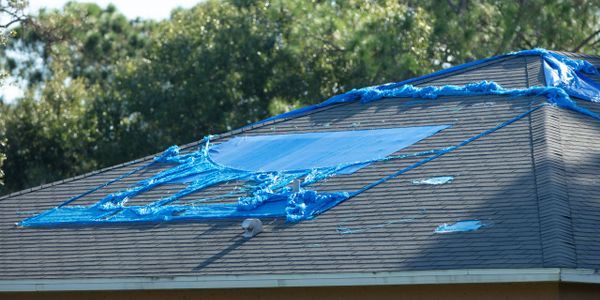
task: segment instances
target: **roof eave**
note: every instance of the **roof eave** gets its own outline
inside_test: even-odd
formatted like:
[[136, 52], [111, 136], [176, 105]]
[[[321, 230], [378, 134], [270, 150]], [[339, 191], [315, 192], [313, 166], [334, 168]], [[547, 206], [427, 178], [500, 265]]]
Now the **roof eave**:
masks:
[[409, 285], [436, 284], [508, 283], [539, 282], [562, 282], [591, 283], [600, 284], [600, 275], [597, 270], [589, 269], [535, 268], [525, 269], [468, 269], [421, 271], [357, 273], [305, 274], [283, 275], [250, 275], [236, 276], [232, 275], [212, 276], [139, 277], [109, 278], [51, 279], [0, 280], [0, 292], [76, 291], [135, 290], [195, 289], [238, 288], [312, 287], [339, 286]]

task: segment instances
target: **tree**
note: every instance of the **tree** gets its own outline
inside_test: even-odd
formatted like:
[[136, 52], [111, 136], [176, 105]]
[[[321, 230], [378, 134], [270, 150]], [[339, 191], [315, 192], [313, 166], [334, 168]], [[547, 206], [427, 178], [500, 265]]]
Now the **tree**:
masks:
[[[190, 142], [209, 132], [220, 132], [254, 122], [276, 112], [277, 104], [284, 107], [316, 102], [357, 86], [396, 80], [424, 73], [433, 69], [425, 57], [429, 31], [425, 17], [426, 13], [420, 9], [411, 11], [409, 7], [393, 1], [382, 1], [378, 4], [361, 1], [351, 1], [340, 4], [325, 2], [307, 6], [306, 1], [240, 2], [207, 1], [190, 10], [181, 10], [173, 14], [171, 21], [160, 24], [153, 33], [148, 53], [125, 65], [115, 84], [117, 93], [109, 97], [124, 105], [127, 130], [113, 142], [120, 145], [121, 157], [133, 154], [139, 156], [139, 149], [158, 151], [171, 144]], [[118, 140], [137, 141], [125, 148]], [[383, 25], [387, 30], [376, 30]], [[104, 136], [112, 136], [108, 131]]]
[[439, 1], [432, 0], [418, 3], [431, 14], [431, 23], [433, 27], [433, 39], [429, 47], [429, 56], [442, 63], [458, 64], [463, 62], [517, 50], [539, 47], [554, 50], [581, 52], [592, 54], [600, 54], [600, 47], [597, 46], [600, 41], [600, 2], [595, 0], [562, 1], [532, 0], [506, 1], [476, 0], [455, 0]]
[[17, 190], [31, 184], [37, 185], [76, 175], [94, 168], [98, 165], [91, 157], [94, 133], [92, 124], [88, 124], [84, 118], [85, 110], [95, 91], [91, 89], [84, 78], [68, 80], [65, 72], [55, 67], [52, 79], [47, 81], [41, 92], [41, 96], [38, 100], [33, 94], [29, 93], [15, 105], [9, 108], [8, 112], [10, 117], [6, 119], [6, 136], [9, 142], [6, 151], [7, 156], [6, 165], [7, 178], [5, 187], [10, 190]]
[[[10, 37], [15, 35], [11, 28], [19, 23], [24, 23], [29, 20], [28, 16], [24, 14], [24, 9], [27, 5], [27, 0], [9, 0], [7, 1], [0, 1], [0, 47], [4, 47], [7, 43]], [[3, 164], [6, 159], [5, 151], [6, 143], [4, 124], [4, 119], [0, 117], [0, 186], [4, 184], [4, 177]], [[5, 114], [4, 104], [0, 101], [0, 116]], [[4, 73], [0, 73], [0, 85], [3, 84], [3, 80], [7, 75]]]
[[[4, 124], [7, 138], [6, 185], [3, 193], [122, 162], [160, 151], [170, 145], [191, 142], [207, 134], [226, 131], [299, 106], [315, 103], [353, 88], [398, 81], [475, 59], [516, 50], [537, 47], [559, 50], [573, 50], [600, 54], [600, 3], [596, 0], [532, 0], [512, 1], [478, 0], [369, 1], [257, 0], [206, 0], [192, 8], [173, 11], [170, 19], [159, 22], [127, 19], [112, 6], [101, 8], [94, 4], [69, 3], [61, 10], [41, 11], [25, 25], [14, 29], [18, 38], [10, 40], [4, 67], [29, 84], [26, 96], [12, 104], [0, 106], [0, 125]], [[10, 50], [23, 54], [11, 57]]]
[[70, 2], [60, 11], [41, 11], [30, 26], [15, 29], [18, 39], [10, 42], [8, 49], [21, 54], [14, 59], [9, 59], [6, 64], [14, 76], [19, 76], [27, 81], [29, 86], [24, 98], [7, 107], [1, 119], [6, 123], [6, 135], [8, 142], [6, 149], [7, 159], [5, 169], [7, 177], [5, 191], [18, 190], [28, 186], [40, 184], [93, 170], [98, 166], [96, 150], [100, 132], [95, 119], [87, 118], [93, 104], [114, 82], [114, 73], [119, 61], [131, 56], [144, 47], [144, 22], [129, 21], [112, 6], [102, 9], [94, 4], [80, 4]]

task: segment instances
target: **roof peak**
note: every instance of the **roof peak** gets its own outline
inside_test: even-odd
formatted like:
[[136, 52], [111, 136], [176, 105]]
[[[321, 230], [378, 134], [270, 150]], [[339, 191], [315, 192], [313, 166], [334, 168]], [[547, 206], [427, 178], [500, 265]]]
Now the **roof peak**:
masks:
[[[334, 96], [318, 104], [304, 107], [259, 121], [253, 125], [269, 121], [298, 116], [322, 108], [337, 104], [356, 101], [360, 101], [364, 103], [386, 98], [405, 97], [426, 98], [433, 99], [439, 96], [454, 95], [447, 90], [464, 90], [458, 95], [503, 94], [525, 94], [540, 93], [546, 95], [550, 103], [565, 108], [571, 109], [599, 119], [600, 116], [579, 107], [568, 96], [574, 96], [587, 101], [600, 102], [600, 85], [586, 76], [586, 74], [600, 76], [598, 69], [593, 65], [585, 60], [575, 59], [541, 48], [512, 52], [459, 65], [450, 68], [437, 71], [430, 74], [394, 83], [389, 83], [352, 90], [343, 94]], [[556, 90], [543, 92], [539, 87], [532, 87], [524, 90], [506, 89], [493, 82], [482, 81], [460, 86], [445, 86], [438, 89], [422, 89], [411, 86], [415, 82], [439, 76], [453, 73], [502, 59], [520, 56], [541, 56], [543, 63], [543, 70], [547, 88]], [[488, 86], [482, 89], [473, 89], [473, 85]], [[561, 94], [558, 99], [555, 94]]]

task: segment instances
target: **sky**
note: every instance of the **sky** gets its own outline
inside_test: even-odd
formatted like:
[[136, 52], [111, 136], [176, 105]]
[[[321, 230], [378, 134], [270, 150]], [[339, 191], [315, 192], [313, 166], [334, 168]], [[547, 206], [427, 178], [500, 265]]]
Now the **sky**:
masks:
[[[168, 18], [172, 10], [177, 7], [190, 8], [202, 0], [110, 0], [86, 0], [77, 2], [93, 2], [104, 8], [111, 3], [116, 6], [118, 11], [122, 13], [130, 19], [141, 18], [159, 20]], [[8, 77], [3, 83], [2, 89], [0, 91], [0, 97], [3, 97], [6, 102], [11, 102], [15, 99], [23, 95], [23, 90], [18, 82], [15, 81], [14, 78]], [[43, 7], [50, 9], [57, 9], [63, 7], [68, 0], [29, 0], [29, 6], [26, 12], [29, 14], [35, 14]]]
[[[171, 10], [178, 7], [189, 8], [201, 1], [199, 0], [118, 0], [85, 0], [76, 2], [93, 2], [104, 8], [111, 3], [115, 5], [119, 11], [131, 19], [138, 17], [157, 20], [169, 18]], [[41, 7], [51, 8], [61, 8], [68, 0], [29, 0], [29, 13], [36, 13]]]

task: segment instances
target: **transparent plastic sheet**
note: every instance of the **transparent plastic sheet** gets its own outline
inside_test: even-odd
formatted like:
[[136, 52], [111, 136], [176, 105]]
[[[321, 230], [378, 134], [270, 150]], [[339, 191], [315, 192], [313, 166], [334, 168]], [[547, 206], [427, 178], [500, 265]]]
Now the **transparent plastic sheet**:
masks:
[[[443, 149], [392, 157], [378, 158], [366, 161], [346, 162], [310, 170], [294, 170], [263, 172], [230, 168], [213, 162], [208, 154], [210, 149], [210, 139], [206, 138], [196, 152], [180, 155], [176, 146], [169, 148], [151, 163], [176, 163], [176, 166], [138, 183], [128, 190], [109, 195], [94, 205], [87, 207], [65, 206], [85, 195], [135, 173], [139, 168], [97, 188], [75, 197], [56, 207], [19, 223], [22, 226], [56, 226], [69, 225], [144, 222], [157, 222], [177, 220], [197, 220], [256, 217], [285, 217], [288, 221], [295, 222], [313, 218], [344, 201], [365, 191], [470, 143], [517, 121], [544, 105], [540, 105], [462, 142]], [[581, 72], [593, 73], [598, 71], [586, 62], [573, 60], [539, 49], [505, 55], [525, 55], [538, 54], [543, 57], [548, 84], [553, 86], [522, 89], [505, 89], [496, 83], [484, 81], [463, 86], [417, 87], [405, 84], [392, 84], [355, 90], [345, 94], [333, 97], [320, 105], [322, 107], [333, 104], [359, 100], [364, 103], [392, 97], [407, 97], [433, 99], [444, 96], [502, 95], [512, 97], [540, 95], [546, 97], [549, 104], [579, 112], [600, 120], [599, 115], [577, 105], [568, 95], [572, 95], [590, 101], [596, 101], [599, 94], [597, 84], [584, 77]], [[319, 192], [307, 189], [309, 185], [358, 166], [374, 162], [416, 156], [427, 156], [416, 163], [386, 176], [355, 191], [347, 192]], [[170, 204], [182, 197], [210, 186], [234, 180], [245, 180], [255, 183], [245, 188], [248, 196], [240, 197], [237, 204], [187, 205], [176, 205]], [[182, 190], [171, 196], [143, 206], [125, 206], [126, 202], [133, 197], [160, 185], [175, 182], [192, 182]], [[316, 109], [314, 106], [272, 118], [283, 118]], [[298, 190], [291, 189], [290, 185], [297, 180], [302, 181]], [[498, 59], [492, 58], [482, 62]], [[481, 63], [473, 62], [468, 65]]]

